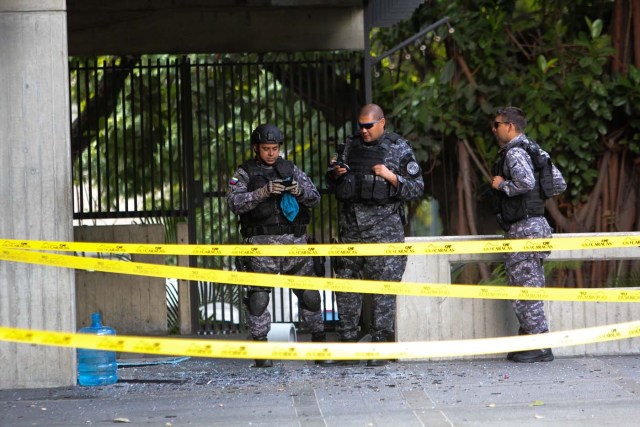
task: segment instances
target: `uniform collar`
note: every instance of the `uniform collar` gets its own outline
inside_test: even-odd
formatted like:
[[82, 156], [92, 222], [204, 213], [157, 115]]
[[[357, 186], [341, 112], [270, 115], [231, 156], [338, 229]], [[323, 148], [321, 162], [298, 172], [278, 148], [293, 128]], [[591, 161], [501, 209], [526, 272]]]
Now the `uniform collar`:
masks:
[[526, 136], [523, 132], [515, 137], [503, 146], [500, 150], [500, 152], [504, 152], [508, 150], [523, 140], [526, 139]]

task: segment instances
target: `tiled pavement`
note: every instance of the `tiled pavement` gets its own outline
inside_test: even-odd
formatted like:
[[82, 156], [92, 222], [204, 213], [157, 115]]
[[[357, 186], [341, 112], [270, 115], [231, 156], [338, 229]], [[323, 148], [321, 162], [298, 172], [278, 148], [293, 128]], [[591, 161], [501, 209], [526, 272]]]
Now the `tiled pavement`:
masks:
[[501, 359], [465, 360], [403, 361], [376, 368], [364, 366], [322, 367], [303, 361], [276, 361], [273, 368], [262, 369], [252, 368], [250, 360], [190, 359], [180, 363], [119, 368], [119, 383], [104, 387], [70, 387], [50, 389], [0, 390], [0, 426], [85, 426], [124, 423], [137, 426], [478, 426], [589, 426], [634, 426], [640, 424], [640, 355], [578, 358], [558, 358], [550, 363], [518, 364]]

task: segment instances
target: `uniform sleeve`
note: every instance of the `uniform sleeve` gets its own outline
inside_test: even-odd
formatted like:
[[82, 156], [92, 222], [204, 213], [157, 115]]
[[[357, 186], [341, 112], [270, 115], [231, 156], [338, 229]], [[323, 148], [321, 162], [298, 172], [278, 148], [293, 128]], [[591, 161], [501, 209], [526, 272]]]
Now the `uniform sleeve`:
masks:
[[257, 194], [257, 190], [251, 192], [247, 190], [249, 181], [249, 177], [246, 171], [239, 167], [234, 173], [231, 180], [229, 182], [229, 186], [226, 198], [230, 209], [237, 215], [245, 213], [253, 209], [262, 201], [261, 197]]
[[298, 183], [299, 188], [302, 189], [302, 195], [298, 198], [298, 202], [307, 207], [312, 207], [316, 205], [320, 202], [320, 194], [317, 188], [309, 177], [301, 170], [296, 166], [294, 166], [293, 173], [293, 177]]
[[560, 170], [552, 163], [552, 169], [553, 181], [552, 179], [553, 187], [553, 196], [558, 195], [562, 193], [566, 190], [567, 186], [566, 182]]
[[329, 190], [334, 191], [335, 191], [336, 185], [338, 180], [336, 176], [333, 171], [334, 171], [334, 167], [332, 166], [328, 166], [328, 167], [325, 174], [325, 179], [328, 186]]
[[506, 180], [501, 184], [500, 188], [508, 197], [512, 197], [532, 191], [535, 186], [535, 177], [531, 160], [526, 151], [518, 147], [516, 147], [509, 150], [506, 155], [506, 166], [509, 170], [510, 180]]
[[[332, 166], [330, 161], [325, 174], [325, 178], [330, 191], [335, 191], [336, 186], [338, 181], [339, 181], [339, 177], [335, 175], [334, 171], [334, 167]], [[332, 160], [338, 158], [340, 152], [343, 159], [347, 155], [348, 149], [348, 144], [350, 140], [347, 140], [344, 144], [340, 144], [337, 149], [336, 153], [333, 155]]]
[[398, 186], [394, 195], [403, 201], [406, 201], [419, 198], [424, 194], [424, 182], [421, 169], [409, 144], [405, 142], [402, 147], [401, 151], [398, 174], [396, 173], [398, 180]]

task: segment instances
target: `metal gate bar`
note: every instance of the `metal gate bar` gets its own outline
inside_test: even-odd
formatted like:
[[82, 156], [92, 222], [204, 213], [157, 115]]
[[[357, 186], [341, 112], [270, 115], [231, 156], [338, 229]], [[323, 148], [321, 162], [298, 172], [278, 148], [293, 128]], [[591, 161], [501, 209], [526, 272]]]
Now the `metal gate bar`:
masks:
[[[336, 203], [327, 193], [324, 172], [337, 143], [342, 141], [352, 129], [351, 122], [357, 111], [359, 88], [357, 68], [358, 58], [353, 54], [305, 54], [248, 55], [222, 60], [208, 56], [150, 58], [127, 68], [113, 62], [98, 64], [95, 59], [70, 64], [72, 120], [83, 125], [75, 145], [83, 147], [73, 157], [74, 195], [74, 220], [123, 219], [183, 218], [188, 220], [190, 244], [240, 243], [237, 218], [228, 209], [225, 198], [228, 179], [237, 166], [251, 156], [249, 137], [252, 129], [262, 122], [271, 122], [280, 127], [285, 135], [282, 154], [292, 160], [312, 178], [322, 193], [322, 203], [312, 210], [310, 233], [320, 242], [329, 242], [336, 233]], [[204, 334], [243, 332], [242, 288], [234, 285], [211, 283], [192, 283], [192, 321], [196, 332]], [[298, 322], [297, 309], [291, 290], [273, 291], [272, 312], [274, 322]], [[229, 257], [192, 256], [190, 266], [234, 270], [234, 260]], [[333, 320], [334, 301], [328, 292], [324, 308]], [[87, 108], [93, 95], [95, 108]]]

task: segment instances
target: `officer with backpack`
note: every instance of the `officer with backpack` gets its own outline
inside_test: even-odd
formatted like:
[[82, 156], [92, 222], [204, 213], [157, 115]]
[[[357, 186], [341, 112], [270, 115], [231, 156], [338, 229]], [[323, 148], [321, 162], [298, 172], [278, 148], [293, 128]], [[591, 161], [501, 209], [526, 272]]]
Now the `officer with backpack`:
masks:
[[[551, 163], [550, 156], [533, 141], [524, 134], [526, 119], [522, 110], [516, 107], [510, 106], [497, 110], [492, 130], [500, 146], [498, 157], [492, 168], [493, 177], [491, 183], [494, 195], [494, 211], [499, 224], [505, 230], [505, 238], [551, 238], [552, 230], [545, 217], [545, 199], [563, 192], [566, 188], [566, 183], [559, 170]], [[548, 252], [514, 252], [505, 254], [505, 266], [509, 285], [527, 287], [545, 287], [545, 281], [543, 261], [549, 254]], [[519, 323], [519, 335], [529, 335], [547, 333], [549, 328], [544, 309], [544, 301], [516, 300], [511, 303]], [[507, 359], [516, 362], [545, 362], [554, 360], [554, 356], [550, 348], [507, 353]]]

